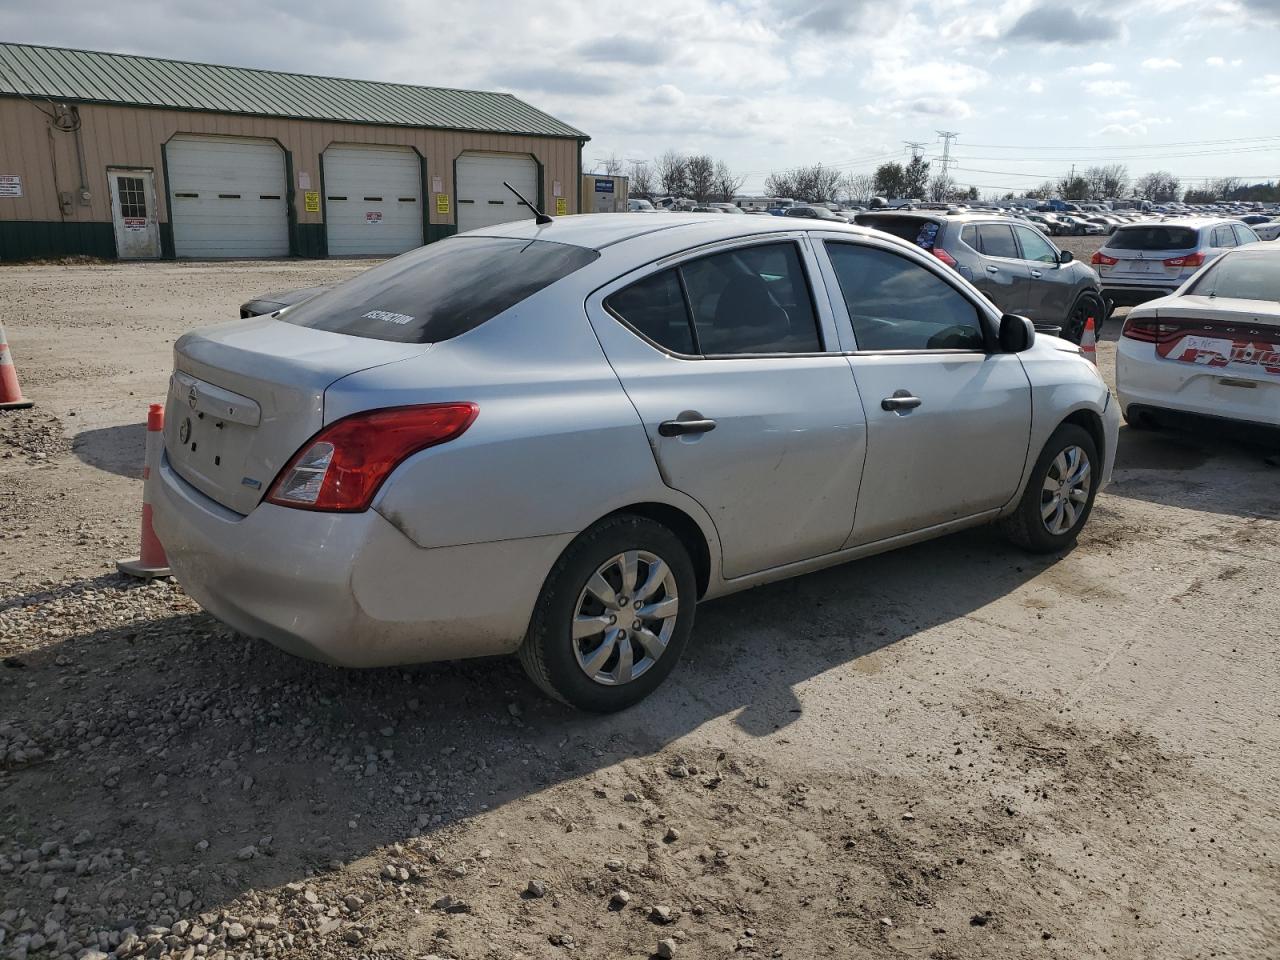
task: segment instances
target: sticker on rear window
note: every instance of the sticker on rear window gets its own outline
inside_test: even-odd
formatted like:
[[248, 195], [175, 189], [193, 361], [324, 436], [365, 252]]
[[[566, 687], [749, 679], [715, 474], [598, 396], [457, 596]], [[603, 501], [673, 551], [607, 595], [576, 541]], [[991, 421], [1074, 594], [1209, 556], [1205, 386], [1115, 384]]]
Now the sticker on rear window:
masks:
[[933, 221], [927, 221], [921, 228], [914, 243], [926, 250], [932, 250], [934, 246], [939, 229], [939, 224]]
[[406, 325], [411, 323], [416, 319], [412, 316], [392, 312], [376, 310], [366, 312], [361, 316], [366, 319], [379, 320], [399, 325]]

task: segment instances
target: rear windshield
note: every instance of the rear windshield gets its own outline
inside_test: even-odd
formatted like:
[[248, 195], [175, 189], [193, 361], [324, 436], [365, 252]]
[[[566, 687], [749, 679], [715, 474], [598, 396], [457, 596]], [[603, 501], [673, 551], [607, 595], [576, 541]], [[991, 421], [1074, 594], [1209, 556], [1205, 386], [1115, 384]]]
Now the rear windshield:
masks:
[[854, 219], [858, 225], [874, 228], [915, 244], [927, 250], [932, 250], [940, 227], [937, 221], [928, 218], [892, 215], [859, 214]]
[[1280, 255], [1228, 255], [1220, 258], [1205, 272], [1188, 292], [1195, 295], [1280, 302]]
[[1181, 250], [1197, 247], [1197, 231], [1192, 228], [1157, 224], [1153, 225], [1127, 226], [1119, 228], [1105, 244], [1109, 248], [1123, 250], [1148, 251]]
[[465, 333], [599, 257], [598, 251], [548, 241], [487, 237], [452, 237], [414, 250], [371, 269], [282, 314], [280, 319], [297, 325], [366, 338], [407, 343], [437, 343]]

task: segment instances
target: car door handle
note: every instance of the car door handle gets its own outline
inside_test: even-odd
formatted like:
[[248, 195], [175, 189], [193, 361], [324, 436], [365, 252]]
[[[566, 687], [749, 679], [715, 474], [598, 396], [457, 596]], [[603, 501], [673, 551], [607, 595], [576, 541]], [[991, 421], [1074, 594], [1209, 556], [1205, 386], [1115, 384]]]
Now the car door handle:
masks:
[[986, 265], [986, 271], [993, 274], [999, 272], [999, 268], [994, 265]]
[[892, 396], [881, 400], [881, 406], [884, 411], [891, 411], [910, 410], [918, 407], [923, 403], [920, 398], [910, 395], [907, 391], [899, 390]]
[[1038, 279], [1042, 277], [1042, 272], [1038, 270], [1032, 270], [1030, 273], [1031, 277]]
[[658, 430], [661, 437], [674, 437], [678, 436], [704, 434], [716, 428], [716, 421], [712, 419], [690, 419], [686, 420], [671, 420], [660, 422]]

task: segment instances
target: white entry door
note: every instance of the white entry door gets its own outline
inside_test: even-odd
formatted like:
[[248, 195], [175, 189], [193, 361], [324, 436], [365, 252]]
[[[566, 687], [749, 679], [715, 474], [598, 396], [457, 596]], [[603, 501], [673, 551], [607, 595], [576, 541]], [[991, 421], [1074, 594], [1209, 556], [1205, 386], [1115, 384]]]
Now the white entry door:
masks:
[[329, 256], [373, 255], [395, 255], [423, 245], [422, 166], [418, 155], [411, 147], [359, 145], [332, 145], [323, 154], [326, 229]]
[[284, 152], [275, 141], [244, 138], [180, 135], [169, 141], [166, 151], [175, 251], [178, 257], [273, 257], [289, 255], [286, 170]]
[[534, 213], [520, 202], [502, 183], [508, 182], [532, 203], [538, 203], [538, 168], [534, 160], [526, 155], [474, 153], [464, 153], [456, 160], [457, 226], [460, 232], [494, 224], [534, 217]]
[[108, 174], [117, 256], [121, 259], [158, 259], [161, 254], [152, 170], [110, 169]]

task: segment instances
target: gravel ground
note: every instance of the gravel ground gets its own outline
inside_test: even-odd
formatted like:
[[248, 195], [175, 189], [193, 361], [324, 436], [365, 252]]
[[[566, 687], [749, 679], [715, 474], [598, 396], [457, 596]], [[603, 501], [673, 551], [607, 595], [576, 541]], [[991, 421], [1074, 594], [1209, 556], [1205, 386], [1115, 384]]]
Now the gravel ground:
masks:
[[[1034, 559], [1010, 549], [990, 531], [974, 531], [705, 605], [686, 661], [657, 696], [619, 717], [581, 717], [541, 698], [507, 659], [359, 672], [306, 664], [219, 626], [170, 582], [134, 583], [114, 574], [114, 560], [135, 550], [144, 411], [165, 389], [172, 340], [190, 326], [230, 318], [250, 295], [348, 277], [366, 264], [289, 262], [0, 268], [0, 298], [23, 385], [38, 406], [0, 418], [0, 957], [276, 958], [849, 957], [888, 958], [1275, 957], [1280, 937], [1280, 662], [1276, 661], [1280, 485], [1260, 450], [1205, 435], [1123, 432], [1117, 475], [1075, 551]], [[1109, 377], [1115, 328], [1099, 348]]]

